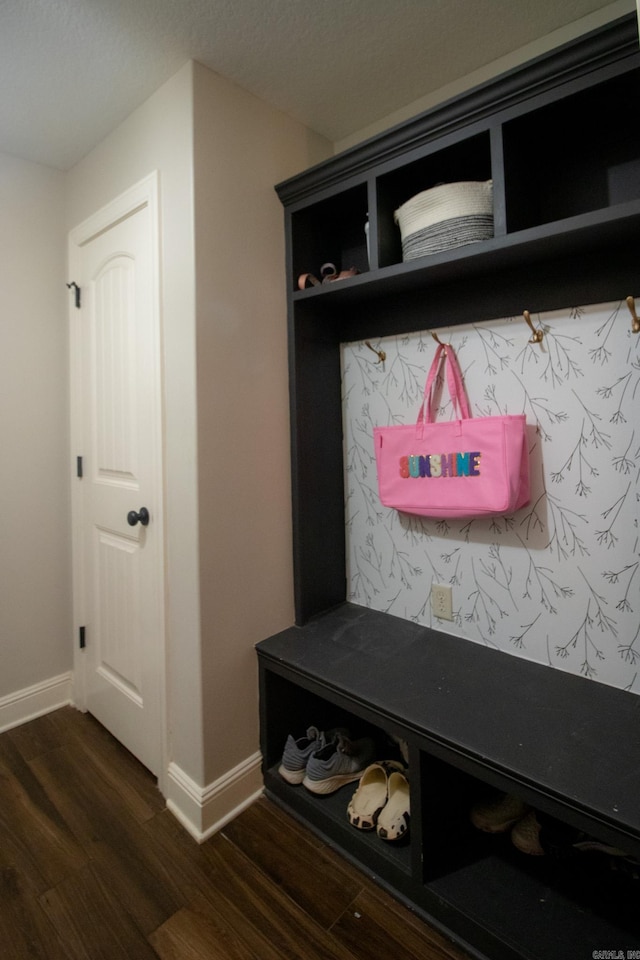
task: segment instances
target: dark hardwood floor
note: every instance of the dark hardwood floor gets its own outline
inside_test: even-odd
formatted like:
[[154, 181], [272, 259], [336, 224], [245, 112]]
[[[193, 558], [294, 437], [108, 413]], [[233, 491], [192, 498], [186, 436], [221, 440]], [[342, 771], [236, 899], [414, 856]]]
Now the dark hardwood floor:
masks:
[[206, 843], [198, 845], [167, 810], [150, 774], [90, 716], [65, 708], [0, 735], [0, 957], [4, 960], [280, 960], [284, 958], [319, 960], [465, 960], [461, 952], [268, 800], [260, 799]]

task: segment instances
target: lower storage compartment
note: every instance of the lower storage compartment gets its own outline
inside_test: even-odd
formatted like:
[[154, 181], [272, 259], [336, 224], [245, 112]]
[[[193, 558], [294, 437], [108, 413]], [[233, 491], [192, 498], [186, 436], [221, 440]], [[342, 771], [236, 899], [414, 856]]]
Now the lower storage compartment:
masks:
[[508, 841], [497, 845], [476, 860], [431, 882], [425, 902], [435, 897], [457, 915], [451, 926], [456, 932], [475, 925], [478, 934], [467, 933], [467, 937], [478, 944], [491, 936], [500, 946], [500, 954], [494, 948], [488, 952], [493, 960], [499, 956], [552, 960], [569, 957], [593, 956], [595, 951], [616, 948], [625, 958], [640, 947], [640, 932], [638, 928], [638, 882], [629, 878], [612, 876], [604, 863], [525, 863], [507, 847]]
[[[640, 957], [640, 868], [636, 845], [631, 853], [615, 845], [610, 826], [604, 839], [597, 836], [598, 821], [581, 812], [577, 817], [574, 797], [551, 796], [530, 780], [522, 781], [484, 756], [474, 758], [433, 739], [430, 731], [403, 723], [402, 714], [389, 715], [376, 704], [358, 698], [353, 691], [323, 684], [260, 656], [261, 736], [265, 789], [268, 796], [474, 956], [486, 960], [565, 960], [599, 956]], [[366, 737], [375, 743], [375, 759], [404, 762], [411, 795], [410, 833], [398, 842], [386, 842], [373, 830], [356, 829], [349, 820], [346, 809], [358, 785], [358, 777], [325, 795], [314, 794], [301, 783], [291, 784], [278, 772], [288, 735], [301, 739], [312, 725], [324, 731], [344, 727], [355, 740]], [[504, 796], [520, 802], [504, 813]]]
[[312, 792], [301, 783], [291, 784], [279, 772], [287, 737], [302, 740], [311, 726], [325, 732], [340, 729], [356, 744], [362, 740], [371, 741], [373, 752], [371, 762], [392, 761], [402, 768], [407, 777], [411, 780], [411, 765], [405, 762], [405, 740], [374, 723], [364, 714], [321, 698], [275, 674], [267, 673], [263, 685], [268, 701], [282, 706], [269, 711], [263, 722], [263, 749], [265, 786], [269, 796], [334, 843], [357, 862], [365, 866], [375, 875], [393, 877], [393, 885], [404, 891], [410, 889], [414, 868], [412, 861], [414, 834], [412, 827], [404, 838], [391, 842], [380, 838], [375, 830], [365, 830], [354, 827], [349, 820], [347, 809], [360, 780], [360, 774], [354, 774], [354, 779], [325, 795]]
[[499, 791], [437, 759], [421, 753], [423, 864], [421, 903], [441, 918], [451, 917], [452, 929], [485, 949], [492, 959], [522, 957], [538, 960], [595, 955], [594, 951], [616, 948], [625, 958], [640, 948], [640, 864], [623, 851], [538, 810], [517, 796]]
[[265, 789], [270, 798], [283, 806], [296, 817], [312, 827], [330, 842], [360, 865], [366, 868], [371, 875], [385, 878], [402, 892], [408, 892], [412, 887], [411, 839], [390, 845], [379, 838], [375, 831], [367, 832], [356, 830], [349, 822], [347, 816], [347, 806], [357, 785], [345, 786], [329, 797], [315, 797], [308, 793], [304, 787], [285, 784], [275, 770], [265, 773]]

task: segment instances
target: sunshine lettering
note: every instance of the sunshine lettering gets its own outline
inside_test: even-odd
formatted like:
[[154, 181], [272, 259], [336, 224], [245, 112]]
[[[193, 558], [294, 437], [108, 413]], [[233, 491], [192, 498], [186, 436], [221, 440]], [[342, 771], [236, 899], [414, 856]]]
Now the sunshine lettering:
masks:
[[461, 477], [465, 476], [474, 477], [480, 475], [480, 464], [481, 452], [474, 451], [443, 454], [410, 455], [400, 457], [399, 462], [400, 474], [401, 478], [432, 478]]

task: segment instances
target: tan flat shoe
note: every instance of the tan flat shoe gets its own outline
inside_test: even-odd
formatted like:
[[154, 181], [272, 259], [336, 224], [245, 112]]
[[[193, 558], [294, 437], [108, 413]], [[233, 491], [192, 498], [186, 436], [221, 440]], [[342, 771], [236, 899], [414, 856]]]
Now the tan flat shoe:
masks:
[[379, 761], [368, 766], [360, 779], [358, 787], [352, 797], [347, 809], [347, 813], [350, 823], [358, 829], [369, 831], [375, 829], [381, 811], [387, 802], [388, 796], [388, 778], [392, 772], [402, 770], [403, 766], [395, 761]]
[[389, 841], [399, 840], [408, 833], [410, 822], [410, 793], [408, 780], [401, 772], [392, 772], [388, 779], [387, 802], [379, 815], [377, 825], [377, 833], [380, 838]]
[[546, 853], [540, 842], [540, 836], [541, 826], [536, 816], [536, 812], [532, 810], [514, 825], [511, 831], [511, 839], [514, 846], [521, 852], [533, 856], [542, 856]]
[[473, 825], [478, 829], [488, 833], [499, 833], [506, 832], [529, 812], [530, 807], [518, 797], [508, 794], [496, 800], [476, 805], [471, 812], [470, 818]]

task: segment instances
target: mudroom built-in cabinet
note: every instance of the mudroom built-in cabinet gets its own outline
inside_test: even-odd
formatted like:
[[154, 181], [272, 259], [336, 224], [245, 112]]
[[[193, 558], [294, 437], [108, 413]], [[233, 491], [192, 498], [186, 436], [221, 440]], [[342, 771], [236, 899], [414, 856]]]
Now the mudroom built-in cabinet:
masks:
[[[632, 683], [625, 689], [518, 655], [521, 651], [472, 640], [397, 609], [366, 602], [352, 590], [348, 563], [351, 516], [346, 509], [344, 344], [366, 343], [373, 363], [388, 338], [521, 316], [525, 307], [540, 315], [578, 304], [616, 304], [640, 292], [638, 241], [640, 234], [640, 57], [636, 17], [631, 15], [514, 70], [276, 186], [285, 211], [290, 375], [293, 537], [296, 623], [258, 644], [262, 754], [266, 793], [471, 953], [489, 960], [565, 960], [601, 949], [640, 950], [640, 880], [629, 867], [640, 852], [640, 700]], [[301, 736], [311, 724], [326, 729], [345, 726], [356, 736], [372, 736], [382, 758], [405, 754], [411, 790], [410, 838], [397, 845], [351, 826], [345, 813], [354, 785], [322, 798], [287, 782], [277, 773], [287, 735]], [[493, 236], [415, 259], [405, 259], [394, 212], [412, 196], [439, 183], [492, 180], [493, 185]], [[507, 836], [482, 833], [470, 823], [469, 809], [491, 795], [512, 794], [563, 828], [625, 852], [624, 870], [613, 870], [608, 858], [567, 855], [528, 857], [514, 849]], [[299, 285], [301, 274], [320, 275], [325, 263], [356, 273], [341, 280]], [[626, 625], [638, 619], [637, 585], [627, 598]], [[627, 477], [638, 526], [638, 469]], [[571, 638], [557, 633], [551, 639], [558, 650]], [[635, 653], [629, 644], [626, 664], [632, 669]]]

